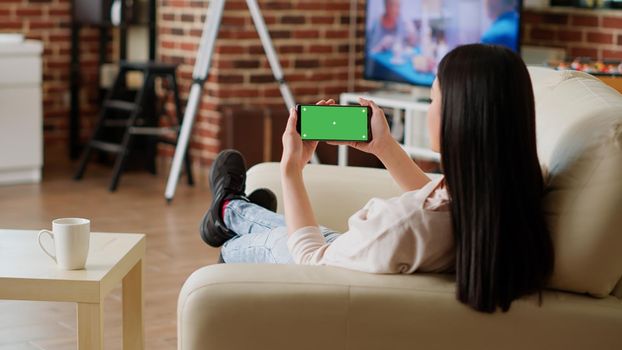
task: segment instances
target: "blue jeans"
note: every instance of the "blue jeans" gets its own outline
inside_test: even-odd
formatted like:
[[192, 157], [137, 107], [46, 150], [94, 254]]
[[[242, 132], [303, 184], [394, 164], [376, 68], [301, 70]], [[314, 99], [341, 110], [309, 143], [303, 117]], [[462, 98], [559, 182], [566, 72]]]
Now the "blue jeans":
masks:
[[[290, 264], [294, 263], [287, 246], [288, 235], [284, 217], [255, 204], [240, 199], [236, 199], [229, 202], [225, 209], [224, 220], [225, 225], [237, 235], [226, 242], [220, 250], [225, 263], [265, 263]], [[320, 227], [321, 232], [328, 244], [341, 234], [324, 227]]]

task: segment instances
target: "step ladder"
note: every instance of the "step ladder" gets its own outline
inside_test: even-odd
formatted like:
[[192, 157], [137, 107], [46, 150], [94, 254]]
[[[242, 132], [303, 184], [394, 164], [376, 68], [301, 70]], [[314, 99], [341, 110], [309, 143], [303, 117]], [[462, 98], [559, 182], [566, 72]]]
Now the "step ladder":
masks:
[[[156, 136], [155, 142], [161, 142], [176, 145], [179, 137], [180, 126], [183, 117], [176, 76], [176, 65], [156, 62], [121, 62], [118, 74], [102, 105], [98, 120], [91, 137], [84, 149], [74, 179], [79, 181], [83, 176], [93, 151], [98, 150], [109, 153], [116, 154], [109, 190], [113, 192], [117, 189], [121, 175], [125, 168], [134, 137], [140, 135]], [[149, 97], [155, 97], [155, 80], [159, 77], [167, 80], [168, 86], [167, 90], [173, 94], [175, 108], [176, 120], [171, 127], [159, 127], [159, 111], [150, 117], [144, 113], [146, 103], [155, 103]], [[143, 72], [143, 84], [138, 90], [133, 101], [122, 100], [122, 94], [126, 89], [127, 75], [132, 72]], [[106, 131], [111, 129], [122, 130], [122, 137], [120, 142], [112, 142], [106, 139]], [[188, 184], [194, 184], [191, 168], [191, 161], [187, 151], [184, 158]], [[167, 135], [174, 136], [173, 140], [163, 137]]]

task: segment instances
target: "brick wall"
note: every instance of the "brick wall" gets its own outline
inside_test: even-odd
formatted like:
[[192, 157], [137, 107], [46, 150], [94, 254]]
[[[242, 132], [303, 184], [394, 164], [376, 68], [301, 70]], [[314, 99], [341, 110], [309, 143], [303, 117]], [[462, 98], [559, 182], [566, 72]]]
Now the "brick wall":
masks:
[[[260, 138], [247, 144], [255, 146], [245, 150], [259, 157], [277, 159], [280, 154], [280, 135], [287, 115], [278, 87], [273, 78], [244, 0], [228, 0], [225, 9], [209, 79], [206, 85], [191, 144], [192, 154], [203, 164], [209, 164], [220, 149], [231, 144], [231, 136], [244, 125], [256, 132], [241, 136]], [[350, 0], [258, 0], [288, 82], [297, 102], [310, 103], [320, 97], [337, 98], [340, 92], [370, 86], [361, 82], [362, 42], [364, 0], [358, 0], [358, 39], [354, 40], [358, 49], [356, 69], [349, 71], [350, 47]], [[41, 40], [44, 44], [43, 67], [44, 131], [46, 147], [55, 144], [66, 145], [68, 139], [71, 0], [0, 0], [0, 32], [23, 32], [27, 38]], [[184, 103], [188, 93], [198, 45], [209, 0], [158, 0], [159, 57], [162, 61], [179, 63], [180, 88]], [[81, 32], [81, 88], [82, 139], [90, 135], [90, 128], [98, 109], [98, 31], [94, 28], [83, 28]], [[171, 156], [173, 148], [164, 148], [163, 153]], [[273, 138], [272, 142], [264, 143], [262, 138]], [[257, 144], [269, 144], [267, 148]], [[240, 143], [239, 134], [235, 142]]]
[[[43, 99], [44, 131], [46, 147], [55, 144], [66, 145], [68, 137], [69, 110], [70, 36], [71, 7], [70, 0], [0, 0], [0, 32], [19, 32], [25, 34], [27, 38], [42, 41], [44, 46], [43, 61]], [[86, 29], [81, 32], [81, 62], [83, 87], [81, 91], [81, 103], [84, 122], [83, 135], [88, 135], [90, 131], [88, 123], [97, 110], [96, 106], [98, 94], [97, 84], [98, 32], [94, 29]]]
[[[226, 5], [218, 38], [210, 76], [206, 84], [201, 108], [196, 120], [192, 144], [193, 157], [208, 165], [220, 149], [229, 146], [229, 142], [235, 133], [235, 142], [238, 147], [242, 138], [252, 139], [243, 150], [253, 159], [278, 158], [280, 154], [280, 137], [287, 115], [277, 84], [274, 80], [262, 47], [244, 0], [228, 0]], [[350, 34], [350, 0], [259, 0], [259, 5], [271, 35], [287, 81], [298, 103], [311, 103], [322, 97], [338, 99], [339, 93], [361, 86], [356, 83], [354, 72], [349, 70]], [[207, 1], [161, 0], [159, 10], [159, 55], [162, 60], [181, 63], [179, 72], [184, 100], [189, 90], [192, 70], [207, 6]], [[359, 29], [362, 33], [364, 0], [358, 1]], [[361, 50], [363, 41], [362, 35], [356, 41]], [[355, 71], [359, 77], [362, 73], [362, 66]], [[362, 63], [362, 50], [356, 59]], [[262, 142], [266, 137], [272, 141]]]
[[565, 48], [568, 57], [584, 56], [599, 59], [622, 59], [622, 11], [608, 10], [594, 10], [567, 8], [547, 8], [545, 9], [526, 9], [523, 14], [523, 43], [529, 45]]
[[[287, 116], [278, 86], [274, 81], [244, 0], [228, 0], [217, 43], [210, 76], [206, 85], [191, 144], [192, 154], [203, 164], [209, 164], [220, 149], [249, 139], [247, 152], [253, 153], [253, 157], [278, 159], [280, 152], [280, 134]], [[357, 0], [354, 37], [350, 31], [350, 0], [258, 0], [289, 84], [297, 102], [312, 103], [319, 97], [336, 98], [341, 91], [369, 89], [376, 84], [362, 80], [362, 61], [364, 0]], [[44, 44], [43, 70], [44, 122], [46, 145], [57, 143], [65, 145], [68, 137], [70, 37], [70, 0], [0, 0], [0, 32], [22, 32], [29, 38], [42, 40]], [[575, 9], [549, 8], [540, 10], [528, 9], [524, 11], [523, 42], [528, 45], [560, 47], [566, 49], [569, 56], [588, 56], [600, 59], [614, 58], [622, 59], [622, 11], [598, 11]], [[159, 39], [158, 53], [161, 60], [180, 63], [179, 74], [182, 95], [184, 102], [189, 90], [196, 53], [209, 0], [159, 0], [158, 5]], [[97, 66], [98, 34], [95, 28], [84, 28], [81, 35], [83, 137], [90, 133], [89, 125], [97, 111]], [[322, 150], [331, 161], [335, 152]], [[172, 148], [164, 148], [163, 153], [171, 156]], [[246, 134], [234, 133], [243, 129], [247, 130]], [[273, 142], [262, 142], [266, 138], [271, 138]]]

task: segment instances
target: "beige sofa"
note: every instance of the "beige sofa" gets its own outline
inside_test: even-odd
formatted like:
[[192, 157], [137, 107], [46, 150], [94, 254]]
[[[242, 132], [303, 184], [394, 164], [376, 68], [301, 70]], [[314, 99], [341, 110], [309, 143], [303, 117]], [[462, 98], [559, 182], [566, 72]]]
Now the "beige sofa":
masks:
[[[453, 276], [433, 274], [395, 275], [374, 275], [330, 267], [269, 265], [213, 265], [199, 269], [188, 278], [180, 293], [178, 307], [178, 343], [181, 350], [216, 349], [220, 350], [239, 349], [505, 349], [622, 349], [622, 165], [622, 96], [586, 74], [530, 68], [536, 96], [539, 156], [547, 174], [545, 210], [556, 248], [556, 266], [553, 278], [540, 306], [536, 295], [515, 301], [508, 313], [484, 314], [475, 312], [456, 301]], [[385, 170], [319, 165], [310, 165], [305, 170], [305, 178], [319, 223], [344, 231], [347, 217], [373, 196], [390, 197], [400, 192]], [[259, 164], [248, 171], [248, 188], [269, 187], [280, 196], [278, 163]]]

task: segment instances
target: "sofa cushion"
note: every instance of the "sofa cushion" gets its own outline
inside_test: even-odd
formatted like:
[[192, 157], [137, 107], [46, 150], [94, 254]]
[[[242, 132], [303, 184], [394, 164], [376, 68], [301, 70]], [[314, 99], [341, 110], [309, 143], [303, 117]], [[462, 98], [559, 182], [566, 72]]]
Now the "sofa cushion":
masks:
[[546, 172], [546, 191], [544, 199], [544, 208], [555, 247], [555, 268], [550, 287], [598, 296], [609, 295], [622, 275], [622, 95], [588, 74], [577, 72], [559, 72], [530, 68], [536, 99], [538, 150], [540, 159]]

